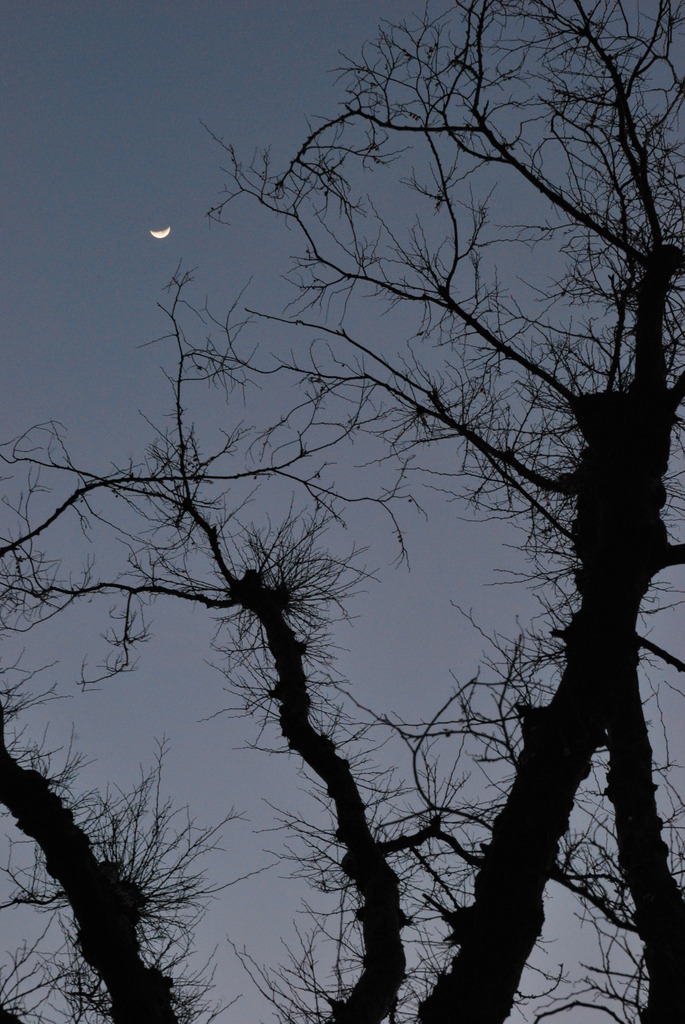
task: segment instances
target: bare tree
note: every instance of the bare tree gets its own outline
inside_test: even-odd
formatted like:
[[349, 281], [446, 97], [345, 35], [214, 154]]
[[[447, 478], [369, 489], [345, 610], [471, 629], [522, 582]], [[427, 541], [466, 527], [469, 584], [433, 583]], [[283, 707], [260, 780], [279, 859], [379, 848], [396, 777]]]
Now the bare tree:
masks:
[[[675, 3], [456, 1], [407, 24], [384, 26], [378, 41], [344, 69], [346, 93], [337, 115], [315, 125], [284, 172], [272, 170], [269, 159], [245, 168], [231, 150], [229, 195], [211, 212], [219, 219], [230, 203], [248, 194], [288, 222], [303, 244], [290, 273], [299, 290], [299, 307], [287, 320], [316, 334], [308, 360], [293, 359], [323, 425], [335, 415], [378, 433], [404, 467], [438, 444], [449, 449], [456, 468], [443, 471], [481, 507], [529, 517], [527, 545], [540, 578], [550, 581], [550, 628], [560, 672], [548, 697], [516, 702], [523, 739], [511, 751], [515, 772], [494, 818], [486, 851], [477, 861], [472, 896], [457, 910], [453, 937], [459, 949], [422, 1002], [418, 1017], [426, 1024], [454, 1019], [495, 1022], [506, 1019], [543, 923], [542, 892], [555, 871], [576, 798], [599, 750], [608, 749], [606, 801], [612, 806], [616, 879], [629, 893], [621, 923], [634, 928], [645, 952], [639, 1002], [642, 1021], [675, 1021], [685, 1005], [685, 910], [680, 885], [679, 848], [670, 851], [656, 802], [653, 757], [640, 694], [639, 650], [655, 650], [639, 638], [639, 616], [663, 572], [683, 562], [683, 544], [669, 541], [663, 507], [676, 519], [682, 499], [677, 477], [681, 437], [678, 409], [685, 392], [682, 346], [683, 152], [678, 130], [684, 80], [678, 64], [683, 8]], [[406, 342], [381, 351], [355, 328], [368, 300], [386, 302], [414, 327]]]
[[[568, 0], [455, 0], [399, 25], [383, 24], [378, 40], [344, 68], [345, 95], [337, 114], [316, 124], [285, 169], [273, 170], [270, 157], [245, 167], [228, 145], [230, 185], [211, 215], [220, 220], [229, 204], [251, 198], [287, 222], [300, 245], [290, 270], [296, 296], [287, 313], [263, 311], [252, 319], [296, 331], [291, 354], [272, 361], [250, 342], [237, 306], [221, 322], [187, 304], [188, 275], [178, 274], [170, 288], [168, 340], [175, 346], [171, 419], [159, 427], [143, 461], [102, 475], [74, 465], [54, 439], [21, 438], [4, 458], [34, 481], [37, 470], [71, 482], [56, 508], [36, 517], [24, 498], [14, 505], [18, 524], [4, 546], [4, 628], [19, 629], [93, 594], [121, 594], [124, 603], [110, 633], [113, 655], [104, 673], [122, 672], [146, 631], [144, 610], [152, 598], [203, 606], [216, 620], [215, 648], [245, 711], [278, 732], [326, 810], [318, 825], [281, 811], [282, 824], [299, 836], [299, 869], [332, 900], [279, 974], [241, 953], [244, 964], [284, 1021], [498, 1024], [522, 1007], [544, 923], [543, 895], [550, 886], [564, 887], [597, 930], [586, 975], [548, 971], [525, 1010], [531, 1021], [592, 1008], [611, 1020], [666, 1024], [681, 1020], [685, 1003], [682, 800], [670, 751], [656, 755], [644, 711], [649, 660], [653, 688], [664, 664], [684, 671], [683, 660], [646, 637], [645, 611], [658, 611], [670, 570], [685, 561], [677, 530], [682, 505], [680, 404], [685, 396], [681, 286], [685, 263], [679, 111], [685, 94], [678, 61], [684, 22], [681, 4]], [[421, 473], [430, 485], [514, 521], [547, 609], [544, 624], [507, 644], [495, 640], [485, 678], [459, 683], [427, 720], [400, 721], [391, 710], [371, 713], [334, 676], [330, 628], [365, 571], [330, 535], [353, 504], [368, 500], [401, 529], [400, 501], [418, 494]], [[117, 858], [96, 859], [55, 794], [4, 750], [0, 798], [25, 827], [22, 793], [34, 809], [30, 828], [78, 921], [80, 952], [110, 994], [112, 1020], [162, 1019], [163, 977], [140, 956], [142, 889]], [[120, 572], [63, 569], [47, 552], [52, 523], [75, 514], [80, 524], [115, 529], [129, 556]], [[117, 1018], [117, 983], [88, 912], [99, 900], [121, 932], [108, 928], [113, 958], [128, 949], [131, 1007]], [[246, 423], [238, 398], [286, 379], [300, 385], [295, 407], [281, 403], [272, 423]], [[361, 493], [340, 486], [340, 465], [355, 442], [377, 466], [378, 490]], [[49, 841], [71, 836], [83, 864], [76, 886], [40, 837], [52, 818]], [[227, 401], [218, 438], [212, 438], [192, 394], [211, 387]], [[389, 736], [409, 756], [411, 783], [395, 783], [383, 745]], [[396, 335], [380, 346], [367, 317], [387, 307]], [[488, 792], [469, 783], [467, 768], [487, 765]], [[186, 322], [213, 333], [197, 345]]]

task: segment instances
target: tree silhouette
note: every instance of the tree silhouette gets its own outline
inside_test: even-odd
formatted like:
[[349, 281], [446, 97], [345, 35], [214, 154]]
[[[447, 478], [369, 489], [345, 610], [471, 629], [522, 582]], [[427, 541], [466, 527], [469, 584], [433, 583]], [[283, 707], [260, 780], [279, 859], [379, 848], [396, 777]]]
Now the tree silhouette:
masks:
[[[629, 894], [626, 914], [643, 944], [647, 994], [642, 1021], [675, 1020], [685, 1004], [685, 908], [656, 805], [652, 751], [640, 696], [638, 619], [655, 577], [683, 560], [683, 545], [669, 542], [661, 509], [678, 507], [679, 408], [685, 387], [681, 350], [679, 281], [683, 270], [682, 152], [677, 134], [683, 82], [675, 63], [680, 6], [576, 2], [456, 3], [431, 18], [384, 29], [377, 44], [346, 70], [347, 92], [338, 116], [315, 126], [284, 173], [274, 175], [268, 162], [244, 169], [232, 152], [232, 187], [213, 215], [246, 193], [285, 218], [303, 240], [292, 271], [301, 292], [301, 310], [329, 311], [325, 331], [339, 339], [331, 360], [314, 345], [309, 363], [292, 367], [306, 379], [323, 379], [327, 393], [377, 412], [370, 428], [381, 428], [393, 454], [405, 462], [438, 443], [455, 449], [456, 477], [476, 479], [472, 497], [478, 505], [529, 516], [528, 548], [540, 574], [563, 592], [563, 602], [550, 606], [550, 629], [558, 641], [559, 676], [550, 698], [517, 701], [523, 744], [514, 753], [515, 772], [453, 934], [459, 950], [420, 1006], [422, 1022], [446, 1021], [456, 1005], [466, 1021], [505, 1020], [543, 922], [542, 893], [553, 871], [577, 795], [599, 750], [609, 751], [605, 803], [612, 805], [616, 872]], [[415, 330], [404, 355], [382, 352], [348, 334], [345, 323], [370, 294], [414, 314]], [[409, 224], [399, 195], [414, 196]], [[495, 187], [506, 192], [510, 215], [492, 194]]]
[[[123, 595], [124, 607], [113, 627], [111, 673], [127, 667], [130, 649], [146, 635], [142, 609], [155, 596], [203, 606], [217, 618], [215, 645], [250, 714], [275, 724], [328, 810], [329, 822], [315, 828], [293, 816], [286, 823], [301, 837], [301, 869], [340, 909], [336, 934], [322, 917], [291, 962], [274, 975], [244, 953], [242, 961], [285, 1021], [377, 1022], [387, 1019], [496, 1024], [515, 1014], [544, 925], [543, 895], [551, 883], [565, 887], [597, 930], [596, 963], [570, 980], [552, 971], [525, 1011], [531, 1021], [591, 1007], [611, 1020], [664, 1024], [681, 1020], [685, 1001], [682, 807], [675, 762], [655, 756], [644, 707], [647, 657], [683, 671], [685, 664], [648, 637], [644, 616], [663, 607], [668, 570], [685, 563], [685, 544], [679, 542], [681, 427], [678, 411], [685, 395], [681, 286], [685, 263], [679, 122], [684, 80], [677, 66], [684, 22], [681, 4], [568, 0], [457, 0], [400, 25], [383, 24], [378, 40], [344, 68], [344, 97], [336, 115], [315, 125], [285, 169], [273, 169], [270, 154], [246, 166], [228, 145], [228, 192], [210, 213], [220, 221], [232, 203], [253, 199], [289, 225], [295, 300], [285, 315], [263, 311], [240, 323], [237, 304], [224, 321], [185, 305], [189, 276], [179, 273], [170, 288], [169, 337], [176, 347], [172, 420], [157, 431], [144, 462], [103, 476], [76, 467], [56, 448], [21, 440], [6, 460], [79, 478], [61, 505], [36, 524], [20, 505], [24, 525], [4, 547], [7, 629], [99, 592]], [[544, 624], [500, 649], [489, 668], [498, 678], [461, 683], [425, 721], [403, 722], [392, 711], [370, 716], [335, 684], [327, 622], [364, 574], [325, 537], [353, 503], [366, 500], [384, 511], [397, 531], [408, 492], [419, 502], [417, 470], [435, 487], [516, 523], [546, 608]], [[128, 564], [118, 573], [66, 573], [35, 549], [56, 518], [73, 513], [118, 525], [128, 545]], [[298, 385], [296, 406], [281, 405], [271, 423], [251, 425], [236, 413], [236, 393], [284, 379]], [[220, 443], [206, 444], [188, 409], [197, 386], [217, 388], [228, 399]], [[340, 466], [354, 444], [378, 459], [378, 490], [361, 495], [341, 485]], [[413, 786], [395, 783], [368, 751], [386, 733], [400, 739], [411, 755]], [[77, 945], [109, 990], [114, 1020], [117, 996], [67, 882], [54, 872], [82, 930]], [[289, 354], [271, 358], [245, 340], [252, 328], [270, 323], [300, 339]], [[271, 526], [257, 527], [250, 502], [270, 508], [271, 486], [294, 493], [292, 511]], [[23, 822], [15, 791], [46, 785], [7, 763], [6, 806]], [[370, 312], [388, 308], [396, 340], [379, 346]], [[106, 869], [88, 862], [94, 885], [123, 900]], [[183, 322], [197, 315], [215, 334], [196, 345]], [[135, 962], [136, 941], [129, 901], [120, 915]], [[467, 783], [470, 765], [487, 766], [487, 791]]]

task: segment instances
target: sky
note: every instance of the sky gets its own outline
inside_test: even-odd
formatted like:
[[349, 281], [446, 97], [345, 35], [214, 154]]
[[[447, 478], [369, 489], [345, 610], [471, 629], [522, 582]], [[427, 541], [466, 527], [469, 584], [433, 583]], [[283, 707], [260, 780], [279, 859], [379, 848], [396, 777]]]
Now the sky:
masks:
[[[206, 215], [223, 188], [222, 153], [201, 122], [246, 157], [269, 144], [276, 158], [291, 154], [307, 129], [307, 116], [332, 112], [340, 53], [355, 54], [375, 30], [379, 15], [398, 20], [414, 11], [411, 2], [278, 2], [274, 0], [170, 2], [3, 2], [0, 52], [2, 221], [0, 244], [0, 436], [10, 439], [37, 422], [56, 420], [65, 426], [70, 449], [81, 463], [96, 468], [137, 453], [147, 433], [143, 416], [161, 416], [168, 395], [160, 367], [165, 351], [148, 343], [164, 332], [163, 289], [179, 264], [195, 270], [195, 296], [220, 311], [248, 284], [248, 295], [278, 311], [289, 241], [253, 208], [237, 208], [228, 227], [211, 226]], [[35, 665], [59, 660], [52, 672], [68, 699], [50, 708], [51, 743], [61, 741], [74, 727], [74, 742], [90, 762], [83, 776], [88, 785], [130, 785], [162, 736], [170, 743], [165, 785], [204, 824], [233, 805], [244, 817], [228, 828], [220, 871], [235, 878], [274, 860], [264, 849], [276, 848], [271, 807], [297, 800], [301, 782], [292, 764], [250, 749], [256, 730], [227, 716], [212, 717], [227, 701], [221, 676], [207, 664], [211, 624], [199, 614], [157, 607], [153, 639], [142, 653], [139, 671], [83, 697], [73, 683], [102, 611], [87, 610], [51, 632], [27, 638], [27, 655]], [[513, 534], [500, 524], [474, 522], [436, 499], [428, 523], [417, 516], [407, 520], [411, 570], [392, 568], [397, 551], [384, 526], [374, 522], [360, 542], [370, 544], [381, 583], [355, 601], [353, 626], [340, 634], [340, 667], [363, 702], [408, 713], [429, 710], [452, 685], [451, 671], [466, 679], [475, 673], [483, 644], [452, 604], [472, 610], [477, 621], [509, 634], [537, 608], [524, 590], [500, 586], [503, 572], [522, 569]], [[226, 937], [266, 961], [280, 957], [280, 941], [298, 912], [299, 888], [283, 880], [288, 869], [276, 866], [257, 880], [233, 887], [211, 909], [199, 938], [205, 949], [217, 945], [220, 968], [219, 996], [243, 998], [224, 1018], [232, 1024], [269, 1018], [269, 1011], [231, 955]], [[170, 237], [156, 241], [149, 232], [170, 225]]]

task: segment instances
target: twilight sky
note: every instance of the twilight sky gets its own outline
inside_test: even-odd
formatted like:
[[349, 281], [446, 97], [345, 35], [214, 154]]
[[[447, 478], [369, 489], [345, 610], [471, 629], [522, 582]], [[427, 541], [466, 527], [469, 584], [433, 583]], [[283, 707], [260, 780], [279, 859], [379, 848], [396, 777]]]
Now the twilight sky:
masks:
[[[210, 227], [206, 215], [223, 184], [221, 152], [199, 123], [201, 119], [248, 159], [254, 150], [271, 144], [276, 159], [294, 151], [306, 129], [306, 115], [331, 113], [336, 101], [334, 82], [340, 51], [354, 54], [374, 31], [379, 15], [398, 20], [416, 8], [410, 0], [308, 0], [198, 0], [194, 2], [3, 2], [0, 72], [3, 105], [0, 179], [3, 183], [0, 250], [0, 434], [2, 441], [47, 418], [63, 422], [74, 457], [95, 469], [139, 452], [149, 433], [140, 414], [161, 415], [166, 397], [160, 347], [145, 345], [166, 328], [157, 304], [178, 263], [196, 268], [195, 298], [221, 311], [252, 278], [249, 299], [278, 313], [282, 309], [280, 275], [288, 258], [287, 239], [253, 208], [237, 207], [229, 228]], [[73, 724], [76, 746], [91, 760], [83, 785], [132, 783], [139, 763], [151, 763], [155, 738], [169, 738], [167, 785], [207, 825], [233, 804], [245, 819], [228, 827], [217, 876], [235, 878], [274, 859], [260, 851], [278, 848], [281, 836], [258, 832], [274, 822], [269, 804], [296, 806], [301, 782], [292, 763], [245, 748], [256, 736], [249, 724], [222, 717], [199, 721], [226, 705], [222, 678], [206, 664], [211, 624], [200, 615], [156, 605], [154, 639], [143, 651], [139, 671], [84, 697], [72, 685], [89, 642], [103, 629], [105, 606], [27, 640], [27, 660], [34, 666], [60, 659], [52, 674], [72, 699], [51, 707], [51, 742], [63, 742]], [[450, 670], [467, 679], [475, 673], [482, 643], [449, 603], [472, 609], [477, 620], [508, 634], [536, 608], [521, 587], [492, 588], [502, 578], [495, 570], [522, 568], [517, 553], [501, 545], [517, 538], [503, 526], [459, 520], [465, 510], [435, 500], [429, 521], [407, 518], [412, 571], [390, 568], [397, 551], [380, 521], [358, 540], [373, 547], [369, 564], [379, 569], [380, 585], [354, 602], [355, 624], [341, 634], [341, 669], [364, 704], [417, 714], [434, 708], [451, 686]], [[283, 880], [289, 868], [277, 866], [254, 881], [232, 888], [212, 907], [199, 938], [203, 949], [218, 947], [218, 995], [246, 994], [224, 1018], [232, 1024], [269, 1018], [269, 1011], [231, 956], [225, 936], [266, 962], [280, 957], [280, 940], [298, 911], [298, 890]], [[148, 232], [169, 226], [169, 239], [155, 241]]]

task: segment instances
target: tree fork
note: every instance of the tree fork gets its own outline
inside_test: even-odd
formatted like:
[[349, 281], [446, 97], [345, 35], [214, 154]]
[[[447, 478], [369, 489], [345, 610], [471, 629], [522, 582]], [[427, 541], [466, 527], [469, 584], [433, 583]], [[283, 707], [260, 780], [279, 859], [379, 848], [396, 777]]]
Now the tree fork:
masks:
[[510, 1013], [522, 972], [544, 925], [543, 892], [556, 858], [560, 839], [567, 830], [577, 788], [587, 774], [593, 753], [603, 744], [613, 714], [630, 693], [637, 670], [636, 626], [642, 599], [664, 556], [667, 535], [660, 515], [663, 499], [664, 450], [667, 454], [669, 434], [665, 419], [648, 433], [648, 443], [636, 450], [633, 438], [644, 424], [639, 407], [630, 395], [605, 394], [581, 398], [576, 409], [582, 431], [589, 442], [578, 473], [578, 513], [575, 526], [576, 549], [581, 565], [576, 579], [582, 602], [565, 633], [568, 660], [557, 691], [550, 704], [523, 719], [523, 745], [513, 786], [493, 828], [492, 839], [474, 886], [474, 902], [463, 916], [464, 924], [456, 938], [461, 947], [447, 974], [442, 975], [420, 1009], [421, 1024], [445, 1024], [453, 1019], [456, 1006], [465, 1024], [503, 1024]]
[[422, 1024], [448, 1024], [456, 1019], [467, 1024], [503, 1024], [511, 1010], [522, 972], [544, 925], [543, 894], [557, 855], [559, 841], [567, 830], [577, 788], [587, 774], [592, 756], [605, 741], [605, 731], [613, 705], [626, 685], [626, 678], [634, 668], [634, 641], [626, 647], [626, 638], [634, 635], [638, 601], [626, 596], [622, 583], [611, 593], [604, 583], [590, 581], [578, 612], [567, 632], [567, 666], [554, 698], [547, 707], [538, 709], [523, 724], [523, 745], [511, 791], [493, 826], [492, 839], [474, 886], [474, 901], [464, 916], [464, 926], [457, 938], [461, 947], [448, 973], [440, 977], [431, 995], [422, 1004], [419, 1015]]

